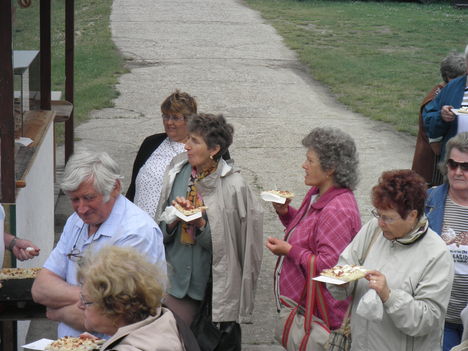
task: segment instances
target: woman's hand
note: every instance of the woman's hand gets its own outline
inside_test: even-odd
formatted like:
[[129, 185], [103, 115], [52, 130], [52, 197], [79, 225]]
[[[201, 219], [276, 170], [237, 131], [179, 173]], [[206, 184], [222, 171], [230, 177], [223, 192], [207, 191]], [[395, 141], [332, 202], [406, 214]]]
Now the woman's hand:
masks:
[[440, 110], [442, 120], [446, 122], [451, 122], [455, 120], [456, 115], [450, 110], [454, 107], [449, 105], [445, 105], [441, 108], [441, 112]]
[[286, 199], [286, 202], [283, 204], [272, 202], [272, 204], [275, 210], [278, 215], [283, 216], [287, 214], [288, 212], [288, 208], [291, 201], [291, 199]]
[[288, 255], [288, 254], [292, 247], [292, 245], [285, 241], [273, 237], [269, 237], [267, 238], [266, 247], [274, 254], [280, 256], [284, 255]]
[[184, 197], [176, 197], [176, 199], [172, 201], [173, 206], [174, 205], [178, 205], [177, 204], [181, 206], [185, 209], [189, 210], [194, 208], [194, 207], [190, 200], [189, 200]]
[[83, 332], [85, 333], [80, 334], [80, 338], [82, 339], [99, 340], [99, 338], [87, 332]]
[[[191, 201], [183, 197], [176, 197], [176, 199], [171, 203], [174, 205], [178, 204], [184, 208], [185, 209], [190, 210], [196, 207], [191, 203]], [[202, 217], [196, 219], [189, 222], [191, 224], [198, 228], [204, 228], [208, 222]]]
[[369, 281], [369, 285], [368, 285], [370, 289], [374, 289], [381, 299], [384, 304], [388, 299], [390, 295], [390, 290], [387, 284], [386, 277], [381, 272], [377, 271], [373, 270], [375, 271], [370, 271], [366, 274], [365, 278]]

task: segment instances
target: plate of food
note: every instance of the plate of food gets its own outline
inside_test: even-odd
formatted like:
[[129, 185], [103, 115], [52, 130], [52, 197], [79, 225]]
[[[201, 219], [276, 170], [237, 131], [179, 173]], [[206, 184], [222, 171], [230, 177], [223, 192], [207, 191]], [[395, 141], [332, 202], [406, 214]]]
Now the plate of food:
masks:
[[323, 270], [318, 277], [313, 278], [314, 280], [321, 281], [327, 283], [335, 284], [339, 285], [363, 278], [369, 270], [361, 266], [357, 265], [338, 265], [332, 268]]
[[45, 339], [41, 339], [32, 343], [23, 346], [21, 347], [34, 350], [57, 351], [86, 351], [99, 350], [100, 346], [104, 344], [105, 340], [92, 337], [83, 336], [77, 337], [72, 337], [66, 336], [55, 340]]
[[41, 268], [4, 268], [0, 270], [0, 280], [22, 279], [31, 279], [29, 278], [35, 279]]
[[291, 199], [294, 198], [295, 194], [289, 191], [281, 190], [268, 190], [270, 191], [265, 191], [261, 192], [260, 196], [264, 201], [280, 203], [280, 204], [284, 204], [285, 203], [287, 199]]
[[186, 222], [189, 222], [199, 218], [203, 216], [203, 210], [205, 210], [209, 207], [205, 206], [201, 206], [196, 208], [188, 209], [187, 209], [183, 207], [179, 204], [175, 204], [174, 206], [176, 210], [176, 216]]
[[458, 109], [454, 109], [456, 108], [451, 109], [452, 112], [458, 115], [462, 114], [463, 115], [468, 115], [468, 108], [466, 105], [465, 107], [461, 107]]

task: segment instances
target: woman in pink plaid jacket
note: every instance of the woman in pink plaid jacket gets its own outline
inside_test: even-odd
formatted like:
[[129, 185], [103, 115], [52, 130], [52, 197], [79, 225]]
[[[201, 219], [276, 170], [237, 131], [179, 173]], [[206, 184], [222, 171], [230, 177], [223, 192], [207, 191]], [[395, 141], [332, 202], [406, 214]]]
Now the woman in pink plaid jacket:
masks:
[[[316, 255], [316, 271], [320, 272], [324, 269], [333, 267], [337, 263], [339, 255], [350, 242], [361, 227], [359, 210], [352, 190], [358, 183], [358, 158], [355, 143], [349, 135], [338, 129], [330, 128], [314, 128], [301, 142], [307, 148], [306, 159], [302, 166], [305, 171], [305, 184], [311, 187], [298, 210], [290, 205], [290, 199], [284, 204], [272, 203], [285, 229], [284, 241], [270, 236], [266, 244], [267, 248], [279, 258], [275, 274], [275, 296], [287, 296], [305, 307], [305, 298], [302, 294], [306, 281], [310, 255]], [[350, 300], [336, 301], [325, 288], [323, 290], [330, 321], [330, 329], [336, 329], [340, 327]]]

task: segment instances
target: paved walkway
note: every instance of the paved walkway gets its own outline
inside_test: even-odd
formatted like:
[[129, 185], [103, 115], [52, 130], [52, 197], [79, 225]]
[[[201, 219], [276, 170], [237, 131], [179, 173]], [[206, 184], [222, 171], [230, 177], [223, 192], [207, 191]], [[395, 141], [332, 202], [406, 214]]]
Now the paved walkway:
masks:
[[[315, 126], [329, 126], [342, 128], [355, 137], [360, 154], [362, 179], [356, 194], [365, 222], [369, 217], [369, 192], [382, 170], [410, 167], [414, 144], [413, 138], [396, 133], [386, 125], [372, 121], [353, 113], [334, 101], [323, 88], [310, 78], [292, 51], [286, 48], [272, 27], [264, 22], [260, 15], [234, 0], [114, 0], [111, 21], [114, 41], [125, 57], [131, 71], [121, 77], [117, 88], [120, 93], [113, 108], [96, 111], [90, 121], [77, 128], [78, 147], [107, 151], [119, 161], [128, 184], [133, 160], [140, 144], [145, 136], [162, 130], [159, 105], [176, 87], [196, 96], [201, 112], [222, 113], [235, 126], [235, 141], [230, 153], [256, 191], [277, 187], [293, 191], [298, 194], [294, 204], [298, 205], [307, 189], [304, 185], [302, 165], [305, 153], [299, 141]], [[275, 258], [266, 250], [260, 278], [253, 324], [243, 327], [244, 350], [281, 350], [273, 341], [275, 309], [272, 293], [272, 274]], [[282, 236], [282, 229], [271, 208], [265, 204], [265, 236]]]

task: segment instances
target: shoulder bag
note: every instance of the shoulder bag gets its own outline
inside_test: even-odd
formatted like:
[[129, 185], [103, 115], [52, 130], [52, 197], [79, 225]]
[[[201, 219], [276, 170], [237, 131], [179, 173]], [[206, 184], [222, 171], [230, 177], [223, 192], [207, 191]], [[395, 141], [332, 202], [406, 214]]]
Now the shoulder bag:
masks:
[[[283, 296], [279, 296], [281, 307], [279, 315], [275, 328], [275, 339], [284, 347], [289, 351], [325, 351], [325, 345], [329, 338], [330, 331], [329, 326], [328, 315], [322, 292], [320, 283], [311, 279], [316, 275], [315, 256], [311, 255], [309, 263], [306, 285], [301, 296], [306, 296], [306, 305], [305, 309], [290, 298]], [[316, 308], [324, 318], [324, 321], [313, 314]]]

